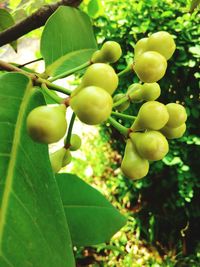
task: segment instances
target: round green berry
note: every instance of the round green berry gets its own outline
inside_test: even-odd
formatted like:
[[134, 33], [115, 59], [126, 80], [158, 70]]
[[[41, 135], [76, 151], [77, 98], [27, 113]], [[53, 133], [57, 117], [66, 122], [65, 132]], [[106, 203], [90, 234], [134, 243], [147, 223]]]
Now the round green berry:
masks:
[[151, 35], [148, 39], [148, 50], [151, 51], [155, 51], [163, 55], [167, 60], [171, 58], [176, 48], [176, 46], [173, 37], [168, 32], [164, 31], [160, 31]]
[[101, 63], [94, 63], [96, 64], [92, 64], [86, 71], [82, 79], [80, 87], [83, 88], [90, 86], [94, 86], [99, 87], [103, 89], [109, 93], [111, 96], [116, 89], [118, 85], [118, 77], [113, 68], [107, 64]]
[[67, 128], [66, 115], [66, 106], [64, 105], [61, 105], [57, 106], [40, 106], [32, 110], [29, 114], [27, 118], [27, 130], [32, 139], [38, 142], [49, 144], [52, 143], [59, 141], [65, 134]]
[[131, 128], [134, 130], [143, 130], [145, 129], [158, 130], [164, 127], [164, 126], [167, 122], [169, 118], [169, 115], [167, 109], [165, 105], [157, 101], [151, 101], [144, 103], [141, 107], [138, 113], [138, 115]]
[[169, 119], [166, 125], [167, 127], [174, 128], [181, 126], [187, 119], [187, 114], [185, 109], [182, 105], [175, 103], [170, 103], [166, 105], [167, 110], [169, 114]]
[[167, 67], [167, 62], [164, 56], [154, 51], [148, 51], [146, 52], [145, 52], [136, 58], [135, 64], [133, 68], [140, 80], [146, 83], [152, 83], [156, 82], [162, 78], [165, 74]]
[[107, 120], [111, 113], [112, 109], [113, 102], [112, 98], [108, 92], [103, 89], [99, 87], [94, 86], [90, 86], [85, 88], [84, 88], [77, 94], [72, 97], [70, 101], [70, 105], [73, 110], [80, 120], [85, 123], [91, 125], [95, 125], [103, 122]]

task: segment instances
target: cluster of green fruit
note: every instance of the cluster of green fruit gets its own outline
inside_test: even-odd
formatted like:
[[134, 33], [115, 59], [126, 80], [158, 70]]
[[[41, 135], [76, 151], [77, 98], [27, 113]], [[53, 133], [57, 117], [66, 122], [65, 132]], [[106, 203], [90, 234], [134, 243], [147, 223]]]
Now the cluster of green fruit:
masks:
[[[154, 161], [161, 160], [168, 152], [169, 148], [167, 139], [178, 138], [182, 136], [186, 128], [185, 122], [187, 118], [186, 111], [182, 105], [174, 103], [170, 103], [165, 105], [155, 100], [160, 96], [161, 90], [157, 81], [162, 78], [165, 73], [167, 66], [167, 60], [173, 55], [176, 46], [172, 37], [169, 33], [162, 31], [152, 34], [150, 37], [141, 39], [136, 43], [133, 69], [143, 83], [135, 83], [130, 86], [125, 94], [115, 94], [113, 98], [112, 95], [118, 87], [118, 76], [109, 64], [117, 61], [120, 57], [122, 53], [120, 45], [118, 43], [111, 41], [104, 43], [101, 49], [95, 52], [92, 56], [90, 64], [83, 76], [80, 85], [71, 93], [68, 103], [78, 118], [84, 123], [90, 125], [96, 125], [106, 121], [111, 115], [113, 108], [121, 112], [127, 109], [131, 103], [135, 103], [146, 101], [141, 107], [135, 120], [130, 128], [126, 130], [128, 137], [124, 156], [121, 167], [124, 174], [133, 179], [138, 179], [143, 177], [148, 173], [149, 167], [149, 161]], [[31, 137], [36, 141], [48, 144], [56, 142], [63, 138], [67, 130], [66, 113], [66, 107], [63, 103], [57, 106], [40, 106], [31, 111], [27, 119], [27, 128]], [[57, 172], [71, 161], [71, 151], [76, 150], [81, 146], [81, 139], [76, 135], [72, 135], [70, 139], [65, 140], [64, 147], [50, 155], [50, 159], [53, 171]]]
[[185, 123], [187, 116], [185, 109], [182, 105], [174, 103], [170, 103], [165, 105], [157, 101], [148, 101], [142, 105], [139, 111], [135, 121], [131, 127], [131, 132], [127, 141], [125, 151], [124, 157], [122, 161], [121, 168], [124, 174], [128, 177], [134, 179], [138, 179], [143, 177], [147, 175], [149, 168], [149, 161], [157, 161], [163, 159], [168, 152], [169, 148], [168, 142], [166, 138], [170, 139], [177, 138], [181, 137], [185, 131], [186, 127]]

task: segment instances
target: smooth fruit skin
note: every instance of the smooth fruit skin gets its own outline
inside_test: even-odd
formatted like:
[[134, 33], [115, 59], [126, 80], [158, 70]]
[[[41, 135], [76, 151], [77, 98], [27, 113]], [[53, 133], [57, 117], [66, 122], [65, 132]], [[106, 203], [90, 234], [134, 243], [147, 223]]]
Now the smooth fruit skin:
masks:
[[142, 101], [143, 100], [142, 93], [142, 85], [138, 83], [136, 83], [131, 85], [130, 85], [127, 91], [127, 95], [132, 103], [138, 103]]
[[65, 134], [67, 128], [67, 124], [65, 116], [66, 116], [66, 109], [65, 105], [61, 105], [57, 106], [40, 106], [32, 110], [29, 114], [27, 118], [27, 130], [32, 139], [35, 141], [48, 144], [56, 142], [60, 140]]
[[77, 134], [73, 134], [71, 135], [70, 144], [70, 149], [71, 151], [75, 151], [79, 149], [81, 147], [81, 143], [82, 143], [81, 139]]
[[126, 145], [125, 151], [121, 166], [121, 169], [125, 176], [132, 179], [138, 179], [142, 178], [147, 175], [149, 168], [149, 164], [148, 160], [145, 159], [140, 157], [135, 148], [131, 140], [129, 139], [128, 138]]
[[166, 125], [167, 127], [174, 128], [181, 126], [187, 119], [187, 114], [185, 109], [182, 105], [175, 103], [170, 103], [166, 105], [166, 107], [168, 111], [169, 115], [169, 119]]
[[157, 99], [160, 95], [161, 94], [161, 90], [159, 84], [155, 82], [156, 83], [145, 83], [143, 84], [141, 90], [142, 88], [142, 96], [143, 100], [148, 101], [153, 101]]
[[90, 86], [96, 86], [101, 88], [108, 92], [111, 96], [116, 89], [118, 85], [118, 77], [113, 68], [107, 64], [101, 63], [95, 63], [97, 64], [92, 64], [86, 71], [82, 79], [82, 81], [80, 87], [83, 88]]
[[139, 40], [136, 44], [134, 48], [134, 58], [136, 61], [136, 58], [148, 50], [147, 48], [148, 42], [148, 38], [143, 38]]
[[94, 64], [95, 63], [105, 63], [104, 59], [102, 58], [102, 54], [101, 50], [98, 50], [94, 52], [91, 58], [91, 62]]
[[62, 148], [58, 150], [53, 153], [50, 154], [50, 160], [53, 172], [56, 173], [62, 168], [63, 163], [63, 159], [66, 152], [66, 149], [64, 148]]
[[171, 128], [167, 126], [163, 127], [160, 131], [162, 132], [162, 134], [166, 136], [166, 138], [170, 139], [174, 139], [182, 137], [186, 130], [186, 124], [184, 123], [180, 126], [175, 128]]
[[164, 135], [157, 131], [148, 131], [144, 133], [134, 133], [130, 134], [131, 141], [135, 144], [136, 149], [140, 156], [146, 159], [153, 161], [157, 161], [163, 159], [168, 152], [169, 151], [169, 147], [168, 142]]
[[[124, 102], [116, 107], [117, 110], [121, 112], [126, 110], [130, 106], [130, 102], [128, 100]], [[118, 93], [120, 94], [116, 94], [113, 98], [113, 102], [115, 103], [121, 99], [126, 95], [122, 93]]]
[[176, 45], [172, 36], [168, 32], [164, 31], [160, 31], [151, 35], [148, 39], [148, 44], [147, 46], [149, 51], [155, 51], [163, 55], [167, 60], [171, 58], [176, 48]]
[[72, 160], [72, 156], [70, 151], [68, 148], [65, 152], [62, 163], [62, 167], [64, 167], [68, 165], [71, 161]]
[[148, 101], [142, 105], [138, 113], [138, 115], [136, 119], [131, 127], [132, 130], [146, 130], [144, 129], [158, 130], [164, 127], [166, 124], [169, 118], [169, 115], [167, 109], [165, 105], [157, 101]]
[[134, 70], [139, 78], [140, 78], [140, 80], [146, 83], [152, 83], [156, 82], [162, 78], [165, 74], [167, 67], [167, 62], [164, 56], [154, 51], [149, 51], [145, 52], [136, 58], [135, 64], [134, 66]]
[[122, 54], [121, 46], [116, 42], [114, 41], [108, 41], [104, 43], [101, 49], [102, 56], [105, 60], [105, 62], [112, 63], [116, 62], [117, 61], [118, 61]]
[[99, 124], [107, 120], [111, 113], [112, 109], [113, 102], [112, 98], [108, 92], [107, 92], [103, 89], [99, 87], [94, 86], [91, 86], [84, 88], [76, 95], [72, 97], [70, 101], [70, 105], [73, 110], [80, 120], [85, 123], [90, 125], [94, 125]]

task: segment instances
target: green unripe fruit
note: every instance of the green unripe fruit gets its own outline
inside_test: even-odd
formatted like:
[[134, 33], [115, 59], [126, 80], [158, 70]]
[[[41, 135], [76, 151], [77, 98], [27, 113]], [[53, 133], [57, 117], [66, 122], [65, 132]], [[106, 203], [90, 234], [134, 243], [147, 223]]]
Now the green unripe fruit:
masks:
[[151, 51], [155, 51], [163, 55], [167, 60], [171, 58], [176, 48], [176, 45], [172, 36], [168, 32], [164, 31], [160, 31], [151, 35], [148, 39], [148, 50]]
[[83, 88], [90, 86], [94, 86], [99, 87], [103, 89], [109, 93], [111, 96], [113, 93], [118, 85], [118, 77], [113, 68], [107, 64], [101, 63], [95, 63], [97, 64], [92, 64], [86, 71], [82, 79], [82, 81], [80, 87]]
[[132, 103], [138, 103], [142, 101], [143, 100], [142, 95], [142, 85], [138, 83], [137, 83], [130, 85], [127, 91], [127, 94], [129, 98]]
[[135, 64], [134, 66], [134, 70], [139, 78], [140, 78], [140, 80], [146, 83], [151, 83], [156, 82], [161, 79], [164, 75], [166, 71], [167, 67], [167, 62], [165, 58], [165, 57], [158, 53], [153, 51], [148, 51], [146, 52], [145, 52], [136, 58]]
[[136, 148], [140, 156], [144, 158], [149, 160], [156, 161], [160, 160], [165, 157], [169, 150], [169, 147], [168, 142], [164, 135], [157, 131], [148, 131], [144, 133], [131, 133], [130, 137]]
[[185, 109], [182, 105], [175, 103], [170, 103], [166, 105], [166, 107], [168, 111], [169, 115], [169, 119], [166, 125], [167, 127], [174, 128], [181, 126], [187, 119], [187, 114]]
[[116, 62], [121, 57], [122, 53], [121, 47], [117, 42], [113, 41], [108, 41], [104, 43], [101, 49], [102, 56], [105, 60], [105, 62], [112, 63]]
[[146, 130], [144, 129], [158, 130], [164, 127], [164, 126], [167, 122], [169, 118], [169, 113], [168, 115], [167, 109], [165, 105], [159, 102], [155, 101], [151, 101], [144, 103], [141, 107], [138, 113], [138, 115], [131, 128], [134, 130]]
[[82, 144], [81, 139], [77, 134], [73, 134], [71, 135], [70, 144], [70, 149], [71, 151], [75, 151], [79, 149], [81, 146], [81, 142]]
[[66, 151], [65, 149], [65, 152], [62, 163], [62, 167], [64, 167], [70, 163], [72, 159], [72, 156], [70, 151], [69, 150], [68, 148]]
[[161, 90], [159, 84], [157, 83], [144, 83], [142, 86], [142, 94], [143, 100], [148, 101], [153, 101], [157, 99], [160, 95], [161, 94]]
[[148, 50], [147, 48], [148, 42], [148, 38], [143, 38], [139, 40], [136, 44], [134, 48], [134, 57], [135, 59], [142, 54]]
[[186, 128], [186, 124], [185, 123], [180, 126], [175, 128], [171, 128], [167, 126], [165, 126], [159, 131], [163, 132], [161, 133], [166, 136], [166, 138], [170, 139], [174, 139], [182, 137], [185, 132]]
[[138, 179], [142, 178], [147, 175], [149, 168], [149, 164], [148, 160], [145, 159], [140, 157], [135, 148], [133, 144], [130, 139], [128, 139], [126, 144], [125, 153], [122, 161], [121, 168], [122, 172], [128, 177], [132, 179]]
[[40, 106], [32, 110], [29, 114], [27, 118], [27, 130], [32, 139], [38, 142], [49, 144], [52, 143], [59, 141], [65, 134], [67, 128], [67, 124], [65, 116], [66, 116], [66, 109], [65, 105], [61, 105], [57, 106]]
[[[128, 100], [124, 102], [116, 107], [117, 110], [121, 112], [126, 110], [126, 108], [127, 110], [130, 104], [130, 102]], [[121, 93], [120, 94], [116, 94], [113, 98], [113, 102], [115, 103], [121, 99], [124, 98], [125, 94]]]
[[80, 120], [85, 123], [91, 125], [95, 125], [103, 122], [107, 120], [111, 113], [112, 109], [113, 102], [112, 98], [109, 93], [104, 90], [104, 89], [94, 86], [88, 86], [90, 87], [83, 88], [78, 94], [73, 96], [70, 101], [70, 105], [73, 110]]
[[93, 63], [106, 63], [102, 56], [102, 54], [101, 50], [98, 50], [94, 52], [92, 56], [91, 61]]
[[50, 155], [50, 160], [53, 172], [56, 173], [62, 168], [64, 155], [66, 154], [66, 149], [64, 148], [62, 148], [58, 150], [51, 154]]

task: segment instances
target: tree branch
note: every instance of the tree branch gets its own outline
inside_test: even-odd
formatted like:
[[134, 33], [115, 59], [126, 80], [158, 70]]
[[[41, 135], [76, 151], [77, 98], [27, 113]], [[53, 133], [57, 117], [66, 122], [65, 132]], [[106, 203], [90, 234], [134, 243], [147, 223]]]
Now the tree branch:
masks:
[[47, 20], [55, 11], [58, 7], [62, 5], [76, 7], [83, 1], [81, 0], [62, 0], [54, 4], [49, 5], [45, 5], [43, 6], [31, 15], [23, 20], [17, 23], [16, 24], [0, 33], [0, 46], [10, 43], [15, 40], [16, 40], [22, 36], [33, 30], [38, 28], [44, 25]]

